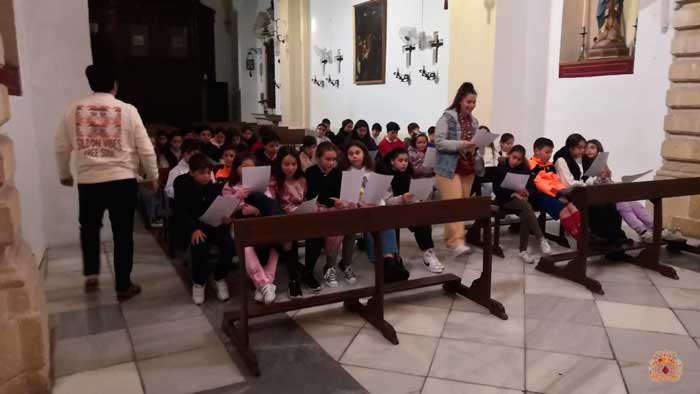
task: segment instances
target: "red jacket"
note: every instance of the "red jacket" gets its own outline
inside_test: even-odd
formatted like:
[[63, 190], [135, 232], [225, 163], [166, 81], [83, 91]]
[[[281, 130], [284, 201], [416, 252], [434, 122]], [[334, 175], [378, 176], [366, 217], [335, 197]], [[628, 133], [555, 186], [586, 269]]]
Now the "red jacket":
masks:
[[551, 162], [543, 162], [533, 156], [528, 162], [534, 178], [534, 183], [538, 191], [555, 198], [557, 193], [566, 188], [558, 176], [554, 164]]
[[398, 138], [392, 142], [385, 138], [379, 144], [378, 148], [382, 157], [384, 157], [392, 151], [397, 148], [405, 148], [405, 144]]

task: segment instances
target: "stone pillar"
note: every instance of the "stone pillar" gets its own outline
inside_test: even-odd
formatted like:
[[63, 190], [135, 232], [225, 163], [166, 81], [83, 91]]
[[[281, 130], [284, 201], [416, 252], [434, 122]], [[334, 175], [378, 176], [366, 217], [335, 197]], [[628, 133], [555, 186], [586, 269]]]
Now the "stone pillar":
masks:
[[[0, 130], [0, 394], [37, 394], [49, 392], [50, 386], [49, 371], [49, 347], [48, 324], [46, 304], [35, 259], [28, 244], [21, 239], [21, 218], [18, 192], [14, 185], [15, 163], [12, 141]], [[5, 86], [0, 85], [0, 127], [9, 120], [10, 114], [8, 91]], [[0, 59], [0, 68], [5, 60]]]
[[[676, 0], [677, 8], [673, 16], [673, 25], [675, 32], [671, 50], [674, 58], [669, 74], [671, 85], [667, 93], [666, 102], [669, 110], [665, 120], [666, 139], [662, 146], [663, 167], [657, 172], [656, 179], [692, 177], [700, 177], [700, 0]], [[684, 235], [700, 238], [700, 195], [664, 200], [664, 226], [681, 230]]]

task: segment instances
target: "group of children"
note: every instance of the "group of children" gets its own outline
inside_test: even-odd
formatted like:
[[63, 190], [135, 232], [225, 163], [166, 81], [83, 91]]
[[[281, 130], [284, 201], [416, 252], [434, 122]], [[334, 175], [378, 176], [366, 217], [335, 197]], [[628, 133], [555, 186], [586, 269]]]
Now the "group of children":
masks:
[[[386, 135], [381, 139], [382, 127], [375, 123], [370, 130], [366, 121], [345, 120], [337, 134], [331, 133], [329, 121], [325, 120], [317, 126], [316, 135], [305, 136], [299, 150], [288, 146], [280, 147], [280, 138], [274, 131], [262, 128], [258, 137], [250, 129], [212, 137], [206, 130], [200, 131], [199, 138], [174, 136], [166, 142], [158, 135], [158, 150], [171, 168], [165, 190], [168, 197], [174, 199], [174, 212], [188, 238], [191, 251], [193, 276], [193, 299], [196, 304], [204, 303], [206, 285], [210, 271], [207, 264], [210, 246], [218, 245], [219, 258], [213, 273], [218, 298], [225, 301], [229, 296], [225, 280], [234, 254], [235, 235], [230, 232], [231, 217], [223, 218], [219, 226], [213, 227], [198, 220], [218, 195], [234, 199], [236, 208], [233, 218], [291, 214], [304, 202], [315, 199], [317, 212], [352, 209], [370, 205], [364, 202], [364, 188], [374, 173], [392, 176], [392, 182], [379, 204], [410, 204], [415, 198], [409, 191], [411, 179], [435, 176], [434, 169], [424, 162], [428, 148], [434, 145], [434, 127], [426, 135], [415, 122], [408, 126], [410, 137], [403, 141], [398, 137], [399, 125], [393, 121], [386, 124]], [[552, 253], [535, 216], [535, 210], [542, 210], [559, 221], [569, 235], [578, 240], [581, 220], [580, 213], [566, 196], [572, 187], [612, 182], [609, 169], [589, 178], [583, 174], [603, 148], [597, 140], [587, 141], [577, 134], [570, 136], [565, 146], [552, 159], [554, 144], [550, 139], [539, 138], [535, 141], [533, 154], [529, 159], [523, 145], [515, 145], [514, 135], [506, 133], [501, 136], [497, 147], [493, 144], [481, 149], [478, 155], [486, 168], [480, 176], [481, 183], [492, 183], [496, 204], [517, 213], [520, 218], [519, 257], [528, 264], [536, 261], [527, 248], [530, 235], [535, 235], [543, 254]], [[245, 247], [245, 269], [255, 287], [255, 300], [267, 304], [274, 302], [276, 295], [275, 275], [279, 260], [287, 268], [289, 275], [288, 296], [292, 298], [302, 297], [302, 284], [315, 293], [322, 289], [315, 273], [316, 261], [323, 255], [322, 279], [327, 287], [338, 287], [340, 277], [352, 285], [357, 282], [352, 266], [357, 234], [305, 240], [304, 265], [299, 260], [297, 241], [269, 247]], [[628, 242], [620, 223], [622, 218], [638, 232], [643, 241], [650, 242], [652, 219], [640, 203], [625, 203], [591, 210], [591, 231], [602, 242]], [[375, 262], [374, 243], [380, 242], [387, 282], [407, 279], [409, 274], [399, 255], [397, 230], [383, 230], [377, 240], [370, 234], [362, 234], [369, 261]], [[431, 226], [410, 228], [421, 251], [426, 270], [440, 274], [445, 268], [435, 252]], [[271, 166], [271, 178], [266, 193], [254, 192], [242, 186], [243, 167]], [[359, 171], [363, 173], [358, 203], [340, 200], [343, 171]], [[531, 178], [523, 190], [507, 190], [501, 185], [509, 173], [527, 175]]]

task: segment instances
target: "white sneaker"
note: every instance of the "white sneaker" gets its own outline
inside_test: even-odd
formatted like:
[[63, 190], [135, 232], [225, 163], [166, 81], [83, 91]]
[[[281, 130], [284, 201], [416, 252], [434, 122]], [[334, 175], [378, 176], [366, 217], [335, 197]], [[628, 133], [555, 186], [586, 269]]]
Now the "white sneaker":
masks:
[[192, 290], [192, 296], [193, 302], [197, 305], [202, 305], [205, 301], [205, 286], [201, 285], [194, 284]]
[[354, 284], [357, 282], [357, 278], [351, 266], [347, 266], [342, 270], [348, 283], [350, 284]]
[[541, 251], [544, 255], [549, 255], [553, 252], [552, 251], [551, 247], [547, 240], [543, 238], [540, 243], [540, 247]]
[[530, 255], [526, 249], [525, 251], [518, 252], [518, 255], [525, 263], [532, 264], [535, 262], [535, 258]]
[[667, 229], [663, 229], [662, 232], [662, 239], [668, 241], [674, 242], [683, 241], [684, 239], [680, 231], [674, 231], [676, 232]]
[[226, 280], [215, 281], [216, 286], [216, 290], [218, 299], [221, 301], [226, 301], [230, 298], [228, 286]]
[[469, 246], [465, 245], [461, 245], [453, 248], [450, 248], [452, 252], [454, 257], [456, 257], [471, 253], [471, 249]]
[[332, 267], [328, 269], [324, 275], [324, 281], [326, 282], [327, 286], [333, 288], [338, 287], [337, 275], [335, 267]]
[[652, 244], [654, 241], [654, 235], [652, 231], [644, 231], [644, 232], [640, 234], [640, 240], [644, 243], [648, 244]]
[[442, 273], [445, 269], [444, 265], [440, 262], [435, 253], [433, 249], [429, 249], [423, 252], [423, 260], [426, 267], [430, 272], [435, 273]]
[[268, 305], [273, 303], [276, 297], [276, 286], [273, 284], [268, 284], [264, 286], [263, 286], [261, 290], [261, 292], [263, 297], [263, 301], [265, 305]]
[[254, 294], [254, 300], [257, 302], [262, 303], [263, 301], [263, 295], [260, 289], [256, 288]]

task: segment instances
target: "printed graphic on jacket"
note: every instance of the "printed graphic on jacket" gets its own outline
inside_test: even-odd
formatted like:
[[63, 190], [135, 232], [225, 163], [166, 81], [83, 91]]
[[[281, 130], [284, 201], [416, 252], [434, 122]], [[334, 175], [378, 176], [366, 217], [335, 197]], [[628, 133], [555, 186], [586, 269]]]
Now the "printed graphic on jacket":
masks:
[[121, 150], [122, 118], [122, 112], [121, 108], [117, 107], [94, 105], [79, 105], [76, 109], [75, 122], [76, 120], [76, 135], [78, 150], [85, 156], [96, 158], [110, 158], [115, 156], [115, 151]]

